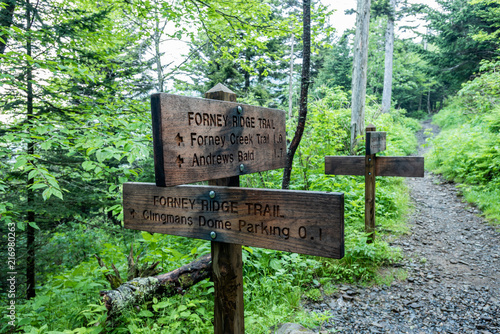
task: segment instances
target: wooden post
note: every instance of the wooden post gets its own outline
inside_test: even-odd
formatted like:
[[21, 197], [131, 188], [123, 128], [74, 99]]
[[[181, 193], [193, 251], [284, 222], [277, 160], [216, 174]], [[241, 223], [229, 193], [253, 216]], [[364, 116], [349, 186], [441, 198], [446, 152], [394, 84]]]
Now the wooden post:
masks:
[[[214, 289], [214, 334], [244, 334], [244, 315], [243, 292], [242, 255], [242, 249], [241, 245], [212, 241], [211, 246]], [[220, 83], [205, 93], [205, 98], [219, 100], [236, 102], [236, 94]], [[209, 185], [235, 187], [239, 187], [239, 175], [234, 177], [212, 180], [209, 181]]]
[[[367, 243], [372, 243], [375, 238], [375, 154], [366, 154], [365, 159], [365, 231], [368, 235]], [[366, 132], [371, 131], [376, 131], [376, 127], [371, 124], [366, 127]], [[368, 141], [367, 144], [368, 147]]]

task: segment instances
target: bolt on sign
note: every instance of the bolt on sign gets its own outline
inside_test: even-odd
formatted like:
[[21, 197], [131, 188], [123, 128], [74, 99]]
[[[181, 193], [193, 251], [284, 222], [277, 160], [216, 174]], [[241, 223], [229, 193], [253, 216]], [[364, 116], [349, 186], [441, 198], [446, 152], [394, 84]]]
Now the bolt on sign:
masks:
[[344, 207], [343, 194], [306, 191], [237, 188], [210, 186], [191, 186], [157, 187], [153, 184], [143, 183], [124, 183], [123, 190], [124, 223], [126, 228], [141, 230], [151, 232], [260, 247], [269, 249], [341, 259], [344, 255]]
[[161, 93], [151, 96], [152, 109], [156, 185], [161, 186], [171, 186], [240, 175], [286, 167], [286, 144], [285, 113], [279, 110], [240, 104], [231, 102], [180, 96]]

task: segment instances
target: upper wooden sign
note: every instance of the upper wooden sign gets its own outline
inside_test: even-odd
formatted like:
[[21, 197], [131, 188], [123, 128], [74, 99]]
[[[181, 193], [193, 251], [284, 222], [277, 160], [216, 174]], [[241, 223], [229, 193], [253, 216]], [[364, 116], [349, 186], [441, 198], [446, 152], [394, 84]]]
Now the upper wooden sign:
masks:
[[152, 95], [151, 99], [156, 182], [157, 186], [169, 186], [234, 176], [286, 167], [286, 143], [285, 112], [278, 110], [241, 104], [232, 102], [187, 97], [161, 93]]
[[366, 134], [366, 155], [371, 155], [385, 150], [386, 148], [386, 132], [367, 131]]
[[342, 258], [344, 254], [344, 196], [340, 193], [238, 188], [210, 186], [191, 186], [159, 187], [149, 183], [124, 183], [123, 191], [124, 227], [132, 229], [237, 244], [333, 258]]

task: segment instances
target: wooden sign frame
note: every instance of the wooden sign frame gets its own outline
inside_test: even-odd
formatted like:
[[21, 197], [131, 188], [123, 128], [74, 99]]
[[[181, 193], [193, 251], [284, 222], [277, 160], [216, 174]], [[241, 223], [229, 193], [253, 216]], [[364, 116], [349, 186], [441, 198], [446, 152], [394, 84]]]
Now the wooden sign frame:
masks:
[[156, 185], [161, 186], [170, 186], [235, 176], [269, 170], [283, 168], [286, 164], [286, 144], [285, 111], [248, 105], [231, 102], [189, 97], [160, 93], [151, 95]]
[[340, 193], [327, 193], [323, 192], [205, 186], [192, 186], [158, 187], [151, 183], [124, 183], [123, 188], [124, 228], [195, 238], [226, 243], [239, 244], [277, 250], [339, 259], [344, 256], [344, 195]]

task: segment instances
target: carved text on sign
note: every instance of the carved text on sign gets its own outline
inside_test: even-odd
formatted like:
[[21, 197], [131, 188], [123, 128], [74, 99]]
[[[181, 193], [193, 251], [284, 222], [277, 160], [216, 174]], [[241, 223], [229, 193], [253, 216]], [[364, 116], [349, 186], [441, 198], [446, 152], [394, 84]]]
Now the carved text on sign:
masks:
[[338, 258], [343, 256], [344, 243], [343, 236], [343, 194], [333, 193], [236, 188], [209, 186], [179, 186], [166, 188], [144, 183], [125, 183], [123, 188], [124, 208], [124, 223], [126, 228], [136, 229], [145, 231], [219, 241], [320, 256]]
[[285, 115], [283, 111], [228, 102], [179, 96], [167, 94], [154, 94], [152, 98], [153, 131], [155, 155], [155, 171], [157, 186], [169, 186], [281, 168], [285, 166], [286, 153]]

